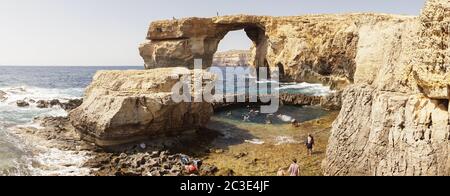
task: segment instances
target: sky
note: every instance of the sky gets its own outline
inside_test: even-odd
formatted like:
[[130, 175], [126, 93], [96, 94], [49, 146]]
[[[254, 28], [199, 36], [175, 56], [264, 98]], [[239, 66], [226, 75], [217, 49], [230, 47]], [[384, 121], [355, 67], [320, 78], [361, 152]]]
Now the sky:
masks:
[[[123, 65], [143, 65], [143, 61], [139, 55], [138, 46], [145, 39], [148, 27], [151, 21], [163, 19], [179, 18], [195, 16], [200, 17], [213, 17], [218, 11], [221, 15], [242, 14], [282, 16], [323, 13], [373, 12], [412, 15], [419, 15], [420, 11], [424, 4], [425, 0], [285, 0], [125, 0], [0, 0], [0, 65]], [[242, 49], [248, 49], [251, 43], [243, 31], [229, 33], [219, 46], [219, 50]]]

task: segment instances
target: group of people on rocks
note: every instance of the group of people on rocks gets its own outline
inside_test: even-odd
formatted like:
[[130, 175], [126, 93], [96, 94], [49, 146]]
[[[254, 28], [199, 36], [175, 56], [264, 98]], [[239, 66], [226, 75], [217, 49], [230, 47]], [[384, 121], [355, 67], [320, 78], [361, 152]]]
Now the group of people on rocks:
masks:
[[[287, 171], [282, 168], [279, 169], [277, 173], [277, 176], [300, 176], [300, 166], [297, 159], [293, 159], [292, 162]], [[315, 144], [314, 137], [310, 134], [309, 134], [305, 142], [305, 144], [307, 151], [308, 156], [312, 156], [313, 154], [313, 149]]]

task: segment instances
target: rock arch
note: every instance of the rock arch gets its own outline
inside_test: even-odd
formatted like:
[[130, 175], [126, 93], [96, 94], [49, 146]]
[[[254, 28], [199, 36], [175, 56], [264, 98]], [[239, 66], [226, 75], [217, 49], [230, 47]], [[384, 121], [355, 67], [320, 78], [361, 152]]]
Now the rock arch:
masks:
[[247, 16], [243, 20], [236, 22], [224, 21], [223, 18], [191, 18], [179, 20], [153, 22], [148, 32], [147, 41], [140, 46], [141, 55], [145, 61], [145, 65], [147, 69], [162, 67], [177, 67], [179, 66], [192, 68], [194, 64], [194, 59], [203, 59], [203, 68], [211, 67], [214, 55], [217, 51], [219, 43], [229, 32], [239, 30], [244, 30], [249, 38], [253, 43], [253, 62], [250, 63], [256, 67], [263, 66], [266, 60], [267, 50], [267, 39], [265, 27], [262, 21], [255, 20], [255, 17]]
[[[140, 53], [144, 60], [146, 69], [166, 67], [187, 67], [192, 68], [194, 64], [194, 59], [199, 58], [203, 59], [203, 68], [212, 66], [213, 57], [217, 50], [220, 42], [228, 32], [243, 29], [254, 44], [252, 54], [254, 59], [252, 63], [255, 67], [267, 66], [271, 68], [283, 65], [284, 77], [294, 82], [300, 82], [321, 83], [341, 89], [352, 83], [357, 83], [361, 81], [374, 81], [373, 72], [377, 70], [376, 65], [386, 64], [384, 56], [383, 41], [382, 35], [394, 28], [399, 28], [403, 25], [415, 21], [415, 17], [389, 15], [383, 14], [345, 14], [341, 15], [315, 15], [282, 17], [238, 15], [209, 18], [189, 18], [174, 20], [155, 21], [150, 26], [146, 40], [140, 47]], [[377, 27], [378, 31], [370, 30]], [[378, 34], [372, 32], [383, 32]], [[376, 51], [371, 53], [366, 51]]]

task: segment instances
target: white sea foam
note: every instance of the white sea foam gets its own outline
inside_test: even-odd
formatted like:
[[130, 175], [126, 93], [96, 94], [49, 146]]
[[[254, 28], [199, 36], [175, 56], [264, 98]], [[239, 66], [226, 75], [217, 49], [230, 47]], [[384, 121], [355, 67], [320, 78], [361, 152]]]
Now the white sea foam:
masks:
[[283, 86], [277, 89], [278, 90], [297, 90], [303, 94], [306, 94], [314, 96], [325, 96], [333, 93], [334, 91], [331, 90], [329, 86], [325, 86], [321, 84], [300, 83], [299, 83], [287, 83], [280, 85]]
[[36, 101], [41, 100], [48, 100], [57, 99], [63, 101], [67, 101], [71, 99], [76, 99], [81, 97], [83, 93], [83, 89], [81, 88], [54, 89], [48, 88], [44, 88], [24, 86], [20, 86], [16, 87], [4, 87], [0, 88], [0, 91], [6, 92], [6, 97], [7, 99], [2, 102], [10, 104], [14, 103], [19, 100], [30, 100], [32, 99]]
[[[6, 100], [0, 101], [0, 131], [4, 132], [1, 137], [1, 141], [6, 142], [3, 146], [14, 146], [15, 152], [9, 158], [2, 160], [4, 164], [8, 163], [8, 165], [0, 165], [0, 176], [2, 171], [1, 170], [6, 168], [7, 175], [89, 175], [89, 169], [81, 166], [90, 157], [85, 153], [81, 153], [69, 151], [64, 151], [52, 148], [47, 148], [46, 141], [41, 141], [35, 138], [23, 138], [15, 134], [8, 134], [13, 130], [19, 128], [29, 128], [42, 129], [43, 127], [32, 121], [36, 117], [43, 116], [62, 117], [67, 116], [67, 111], [58, 106], [51, 108], [37, 108], [35, 103], [31, 101], [48, 100], [58, 99], [61, 103], [73, 99], [80, 98], [83, 92], [83, 88], [54, 89], [25, 86], [17, 86], [13, 87], [0, 87], [0, 91], [6, 92]], [[31, 106], [22, 108], [18, 107], [16, 103], [19, 100], [24, 100], [29, 102]]]
[[270, 80], [258, 80], [260, 81], [255, 82], [259, 84], [270, 83], [274, 84], [279, 83], [278, 81]]
[[277, 116], [281, 121], [286, 122], [291, 122], [295, 119], [293, 117], [286, 115], [285, 115], [279, 114], [281, 115], [277, 115]]
[[38, 176], [55, 176], [53, 175], [62, 176], [84, 176], [89, 175], [90, 169], [88, 168], [84, 168], [83, 165], [90, 157], [86, 152], [64, 151], [54, 148], [45, 149], [40, 153], [37, 156], [33, 157], [33, 161], [37, 162], [38, 167], [30, 166], [31, 175]]
[[261, 145], [265, 143], [265, 142], [259, 139], [253, 139], [251, 140], [245, 140], [246, 143], [254, 144], [259, 145]]
[[295, 140], [293, 137], [289, 136], [276, 136], [274, 140], [275, 140], [275, 145], [290, 144], [297, 144], [301, 142]]

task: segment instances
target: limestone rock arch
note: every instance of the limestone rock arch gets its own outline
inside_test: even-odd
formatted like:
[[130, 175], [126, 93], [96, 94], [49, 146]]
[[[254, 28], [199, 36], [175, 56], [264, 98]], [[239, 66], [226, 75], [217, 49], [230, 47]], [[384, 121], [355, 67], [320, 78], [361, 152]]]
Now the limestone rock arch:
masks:
[[162, 67], [177, 67], [179, 66], [192, 68], [194, 64], [194, 59], [203, 59], [203, 68], [211, 67], [214, 55], [217, 51], [219, 43], [229, 32], [239, 30], [244, 30], [249, 38], [253, 43], [253, 62], [250, 63], [257, 67], [262, 66], [266, 60], [267, 48], [267, 38], [265, 30], [265, 26], [262, 21], [256, 20], [260, 17], [252, 16], [247, 16], [238, 21], [231, 19], [226, 20], [222, 17], [212, 18], [191, 18], [179, 20], [153, 22], [148, 33], [147, 40], [140, 48], [141, 54], [145, 61], [145, 65], [147, 69]]

